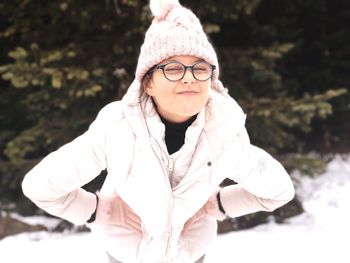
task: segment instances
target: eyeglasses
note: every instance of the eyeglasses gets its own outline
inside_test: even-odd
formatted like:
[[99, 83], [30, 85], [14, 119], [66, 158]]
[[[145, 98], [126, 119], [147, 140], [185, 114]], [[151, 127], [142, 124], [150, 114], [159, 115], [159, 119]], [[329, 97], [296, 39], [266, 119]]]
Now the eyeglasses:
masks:
[[170, 81], [178, 81], [184, 78], [187, 69], [190, 69], [193, 76], [196, 80], [201, 81], [205, 81], [211, 78], [214, 70], [216, 69], [216, 66], [203, 61], [195, 63], [191, 66], [186, 66], [183, 64], [179, 62], [171, 62], [161, 65], [157, 65], [152, 69], [148, 72], [151, 73], [155, 71], [155, 70], [160, 69], [163, 71], [163, 76]]

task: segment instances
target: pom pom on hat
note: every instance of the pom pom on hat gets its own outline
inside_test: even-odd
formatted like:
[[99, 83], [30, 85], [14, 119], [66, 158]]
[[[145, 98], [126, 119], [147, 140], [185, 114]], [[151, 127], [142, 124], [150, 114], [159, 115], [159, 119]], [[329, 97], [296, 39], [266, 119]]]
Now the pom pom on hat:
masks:
[[154, 18], [160, 19], [160, 20], [164, 18], [173, 7], [177, 5], [180, 5], [178, 0], [150, 0], [150, 7], [152, 14], [156, 17]]

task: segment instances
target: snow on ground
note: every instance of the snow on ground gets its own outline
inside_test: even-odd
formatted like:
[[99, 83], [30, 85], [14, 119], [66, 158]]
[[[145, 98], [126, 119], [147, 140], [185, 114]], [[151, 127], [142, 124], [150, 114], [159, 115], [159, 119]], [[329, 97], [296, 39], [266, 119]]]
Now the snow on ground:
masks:
[[[315, 179], [303, 176], [295, 172], [292, 177], [299, 181], [297, 185], [297, 193], [303, 201], [305, 213], [290, 219], [285, 224], [277, 224], [272, 221], [268, 223], [251, 229], [233, 232], [219, 236], [209, 249], [204, 263], [282, 263], [302, 263], [307, 262], [326, 263], [350, 263], [350, 255], [347, 250], [350, 236], [350, 205], [346, 202], [350, 202], [350, 156], [346, 157], [337, 156], [329, 164], [326, 172]], [[66, 263], [81, 262], [87, 263], [98, 262], [105, 262], [105, 254], [97, 239], [90, 233], [56, 233], [38, 232], [36, 233], [26, 233], [8, 237], [0, 241], [0, 262], [5, 263], [51, 263], [62, 262]], [[56, 221], [36, 217], [34, 218], [25, 218], [26, 222], [39, 223], [44, 223], [49, 226], [55, 225]]]

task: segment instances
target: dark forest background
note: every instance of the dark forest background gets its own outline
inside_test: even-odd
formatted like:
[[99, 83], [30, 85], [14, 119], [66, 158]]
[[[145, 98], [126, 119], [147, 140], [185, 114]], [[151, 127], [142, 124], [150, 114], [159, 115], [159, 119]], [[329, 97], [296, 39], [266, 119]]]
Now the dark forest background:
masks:
[[[75, 0], [40, 1], [36, 0], [5, 0], [0, 2], [0, 202], [1, 210], [14, 211], [27, 215], [41, 212], [23, 196], [20, 185], [25, 173], [46, 155], [85, 131], [98, 112], [105, 104], [121, 98], [133, 79], [140, 46], [152, 19], [147, 0], [101, 0], [97, 1]], [[327, 162], [334, 154], [350, 152], [350, 93], [350, 0], [275, 0], [193, 1], [182, 1], [183, 5], [191, 8], [201, 21], [217, 51], [221, 68], [221, 79], [231, 94], [240, 104], [247, 114], [247, 127], [252, 143], [265, 149], [282, 162], [288, 170], [299, 169], [305, 174], [315, 176], [323, 170]], [[274, 214], [278, 221], [301, 212], [302, 208], [296, 197], [292, 203]], [[256, 223], [247, 223], [252, 217], [264, 221], [267, 215], [261, 214], [245, 217], [243, 221], [232, 221], [229, 228], [238, 223], [243, 227]]]

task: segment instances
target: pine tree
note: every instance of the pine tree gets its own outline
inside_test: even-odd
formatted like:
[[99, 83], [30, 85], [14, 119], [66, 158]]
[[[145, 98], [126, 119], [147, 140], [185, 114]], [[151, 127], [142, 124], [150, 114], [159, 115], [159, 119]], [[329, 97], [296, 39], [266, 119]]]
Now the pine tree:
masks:
[[[20, 184], [24, 174], [44, 156], [85, 131], [100, 109], [109, 102], [121, 98], [133, 79], [140, 46], [152, 18], [146, 0], [97, 1], [65, 0], [47, 2], [31, 0], [5, 0], [0, 3], [0, 81], [2, 88], [0, 92], [0, 120], [2, 124], [0, 131], [0, 199], [28, 205], [21, 194]], [[321, 159], [304, 156], [311, 150], [335, 151], [348, 140], [349, 116], [349, 79], [349, 30], [346, 26], [350, 18], [350, 5], [348, 0], [301, 1], [297, 0], [245, 0], [212, 2], [208, 0], [200, 1], [181, 1], [197, 14], [216, 49], [220, 63], [221, 79], [231, 94], [242, 106], [247, 115], [247, 128], [253, 143], [265, 149], [279, 159], [290, 170], [297, 168], [317, 173], [325, 166]], [[278, 210], [275, 217], [290, 213], [284, 210]], [[288, 211], [299, 210], [298, 202]]]

